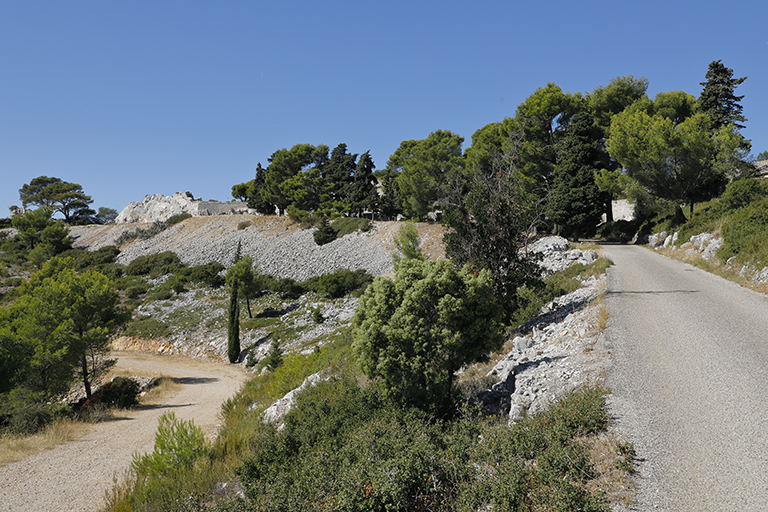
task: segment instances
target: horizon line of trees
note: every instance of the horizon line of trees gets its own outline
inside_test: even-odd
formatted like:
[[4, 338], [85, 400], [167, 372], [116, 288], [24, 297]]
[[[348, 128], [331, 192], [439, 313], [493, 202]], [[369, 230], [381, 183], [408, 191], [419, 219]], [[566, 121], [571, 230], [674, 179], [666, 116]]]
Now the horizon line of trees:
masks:
[[[603, 214], [612, 221], [611, 200], [621, 197], [634, 200], [642, 213], [674, 209], [678, 223], [686, 221], [681, 207], [719, 196], [728, 182], [755, 174], [750, 141], [740, 135], [746, 121], [735, 89], [747, 78], [733, 78], [733, 71], [718, 60], [710, 63], [699, 97], [680, 90], [659, 93], [652, 99], [647, 94], [649, 82], [645, 77], [619, 76], [587, 93], [566, 93], [553, 81], [535, 91], [516, 108], [515, 115], [476, 129], [466, 150], [461, 150], [465, 138], [448, 130], [436, 130], [421, 140], [404, 140], [378, 172], [368, 150], [359, 157], [341, 143], [329, 153], [328, 145], [299, 144], [273, 152], [266, 168], [259, 163], [253, 180], [232, 186], [232, 195], [264, 214], [287, 214], [299, 220], [311, 214], [330, 217], [359, 216], [365, 211], [376, 217], [391, 218], [401, 215], [411, 219], [426, 220], [432, 211], [460, 210], [473, 185], [509, 171], [517, 186], [537, 198], [538, 226], [575, 238], [595, 227]], [[759, 154], [757, 159], [768, 158], [768, 151]]]

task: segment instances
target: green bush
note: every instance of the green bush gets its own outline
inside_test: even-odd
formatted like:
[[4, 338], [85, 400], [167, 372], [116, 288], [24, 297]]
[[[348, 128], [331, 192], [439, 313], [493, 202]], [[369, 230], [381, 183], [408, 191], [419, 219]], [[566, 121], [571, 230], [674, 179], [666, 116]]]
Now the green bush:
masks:
[[161, 321], [149, 316], [141, 316], [131, 320], [127, 325], [124, 332], [128, 336], [134, 336], [145, 339], [160, 338], [171, 334], [171, 330], [169, 326]]
[[724, 211], [733, 211], [748, 206], [753, 202], [765, 198], [768, 194], [768, 184], [758, 179], [748, 178], [734, 181], [727, 185], [724, 193], [721, 198], [721, 205]]
[[373, 224], [370, 219], [353, 217], [344, 217], [334, 221], [331, 225], [335, 232], [338, 238], [351, 233], [358, 231], [366, 232], [373, 228]]
[[129, 378], [121, 377], [117, 377], [101, 390], [100, 403], [124, 409], [136, 406], [138, 403], [138, 394], [140, 390], [140, 385], [136, 380]]
[[222, 510], [465, 510], [573, 510], [608, 511], [602, 497], [589, 492], [586, 484], [592, 473], [585, 446], [578, 441], [578, 436], [604, 430], [607, 420], [602, 388], [588, 389], [565, 398], [550, 410], [523, 420], [510, 428], [506, 422], [471, 414], [449, 421], [436, 420], [416, 411], [396, 407], [384, 400], [374, 386], [359, 388], [349, 376], [317, 384], [300, 394], [292, 411], [286, 416], [284, 429], [279, 433], [274, 427], [259, 428], [254, 442], [255, 450], [237, 473], [245, 487], [247, 500], [230, 506], [222, 505]]
[[182, 221], [192, 217], [192, 214], [191, 214], [187, 212], [175, 215], [174, 215], [165, 221], [169, 225], [173, 225], [182, 222]]
[[207, 264], [184, 268], [179, 270], [178, 273], [187, 277], [190, 281], [202, 283], [211, 287], [216, 288], [223, 286], [224, 282], [224, 278], [219, 273], [226, 268], [223, 265], [215, 261], [207, 263]]
[[320, 223], [317, 229], [314, 233], [313, 236], [315, 243], [319, 246], [321, 246], [336, 240], [337, 236], [337, 232], [328, 222], [327, 218], [323, 218]]
[[33, 435], [52, 422], [72, 416], [72, 410], [68, 405], [61, 403], [49, 403], [41, 393], [36, 393], [24, 388], [17, 388], [0, 396], [0, 432], [16, 435]]
[[131, 299], [135, 299], [139, 297], [143, 294], [147, 292], [151, 285], [144, 283], [140, 284], [133, 285], [125, 289], [125, 295]]
[[768, 260], [768, 246], [765, 241], [768, 240], [768, 198], [758, 202], [754, 202], [747, 207], [743, 208], [732, 215], [723, 226], [722, 231], [724, 242], [723, 246], [716, 255], [724, 262], [732, 256], [738, 256], [742, 263], [751, 262], [755, 264], [765, 264]]
[[342, 297], [353, 291], [359, 290], [363, 291], [367, 286], [373, 282], [373, 276], [369, 275], [365, 270], [352, 271], [348, 269], [343, 269], [330, 274], [326, 274], [308, 279], [304, 284], [305, 289], [313, 291], [327, 298], [337, 298]]
[[125, 269], [125, 274], [129, 276], [160, 275], [175, 273], [181, 270], [184, 266], [181, 262], [177, 254], [171, 251], [167, 251], [159, 253], [136, 257]]

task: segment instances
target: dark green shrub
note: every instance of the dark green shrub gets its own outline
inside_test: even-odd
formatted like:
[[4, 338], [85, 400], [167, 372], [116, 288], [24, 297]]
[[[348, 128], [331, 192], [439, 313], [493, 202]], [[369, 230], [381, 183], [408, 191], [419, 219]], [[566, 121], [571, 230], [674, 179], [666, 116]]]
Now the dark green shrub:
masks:
[[354, 272], [348, 269], [343, 269], [330, 274], [326, 274], [311, 278], [304, 282], [304, 287], [328, 298], [339, 298], [353, 291], [359, 290], [363, 291], [367, 286], [373, 282], [373, 276], [369, 275], [365, 270], [361, 269]]
[[125, 274], [130, 276], [153, 275], [159, 275], [175, 273], [184, 268], [177, 254], [171, 251], [166, 251], [160, 253], [137, 257], [125, 268]]
[[16, 435], [29, 435], [34, 434], [52, 422], [72, 416], [72, 410], [68, 405], [60, 403], [49, 403], [41, 393], [36, 393], [24, 388], [16, 388], [0, 397], [0, 431]]
[[325, 317], [322, 315], [322, 311], [321, 307], [318, 307], [313, 309], [312, 313], [313, 321], [318, 324], [322, 323], [325, 321]]
[[286, 298], [297, 298], [306, 291], [303, 285], [290, 278], [281, 278], [274, 283], [272, 290], [280, 294]]
[[726, 211], [733, 211], [748, 206], [754, 201], [759, 200], [768, 196], [768, 184], [758, 179], [748, 178], [734, 181], [727, 185], [721, 199], [721, 206]]
[[271, 371], [273, 371], [283, 364], [283, 353], [280, 348], [279, 343], [277, 339], [272, 341], [269, 353], [267, 355], [264, 360], [265, 366]]
[[168, 228], [170, 224], [160, 221], [155, 221], [149, 228], [145, 229], [137, 228], [133, 231], [125, 231], [113, 242], [117, 245], [122, 245], [137, 240], [145, 240], [152, 237]]
[[319, 246], [324, 245], [333, 241], [337, 238], [337, 233], [329, 223], [327, 218], [323, 218], [313, 236], [315, 243]]
[[186, 290], [184, 279], [177, 276], [173, 276], [167, 282], [171, 289], [174, 293], [179, 294], [185, 292]]
[[186, 212], [180, 214], [174, 215], [165, 221], [169, 225], [173, 225], [192, 217], [191, 213]]
[[723, 246], [716, 255], [724, 262], [730, 257], [739, 255], [742, 262], [768, 262], [768, 245], [766, 241], [768, 237], [768, 198], [758, 202], [755, 202], [733, 214], [723, 226], [722, 231], [724, 242]]
[[150, 286], [146, 283], [142, 283], [144, 284], [139, 284], [133, 285], [125, 289], [125, 295], [130, 299], [135, 299], [139, 297], [143, 294], [147, 292]]
[[102, 388], [99, 402], [107, 405], [124, 409], [136, 406], [139, 402], [137, 397], [140, 390], [140, 385], [136, 380], [129, 378], [121, 377], [117, 377], [110, 383]]
[[215, 260], [206, 264], [189, 267], [180, 270], [179, 274], [186, 276], [191, 282], [198, 282], [216, 288], [223, 286], [225, 280], [219, 273], [226, 268]]

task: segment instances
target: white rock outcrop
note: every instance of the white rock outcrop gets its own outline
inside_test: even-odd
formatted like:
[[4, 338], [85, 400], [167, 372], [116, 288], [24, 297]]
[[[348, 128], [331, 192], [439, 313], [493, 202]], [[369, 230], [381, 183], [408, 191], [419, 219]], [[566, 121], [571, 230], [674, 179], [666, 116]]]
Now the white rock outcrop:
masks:
[[129, 203], [116, 218], [115, 222], [119, 224], [124, 223], [152, 223], [158, 221], [165, 221], [173, 216], [188, 213], [193, 216], [203, 216], [229, 214], [242, 214], [253, 213], [244, 202], [224, 202], [195, 200], [183, 192], [177, 192], [171, 196], [166, 196], [162, 194], [146, 195], [143, 201], [137, 201]]

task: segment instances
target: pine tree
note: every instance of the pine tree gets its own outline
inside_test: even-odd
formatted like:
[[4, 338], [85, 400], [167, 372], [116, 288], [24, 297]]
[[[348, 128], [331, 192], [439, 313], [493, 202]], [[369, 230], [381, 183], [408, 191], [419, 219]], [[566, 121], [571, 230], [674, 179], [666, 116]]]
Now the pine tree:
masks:
[[732, 122], [740, 129], [746, 126], [737, 123], [748, 121], [742, 114], [742, 107], [739, 103], [745, 96], [735, 96], [734, 92], [736, 87], [745, 81], [747, 77], [733, 79], [733, 70], [724, 66], [720, 59], [710, 63], [705, 82], [700, 83], [704, 88], [699, 98], [699, 105], [701, 110], [711, 118], [713, 131]]
[[586, 113], [580, 113], [575, 115], [566, 133], [558, 159], [558, 164], [555, 169], [553, 189], [549, 201], [549, 217], [575, 239], [598, 224], [605, 200], [595, 182], [594, 172], [609, 166], [600, 145], [600, 134], [596, 130], [591, 116]]

